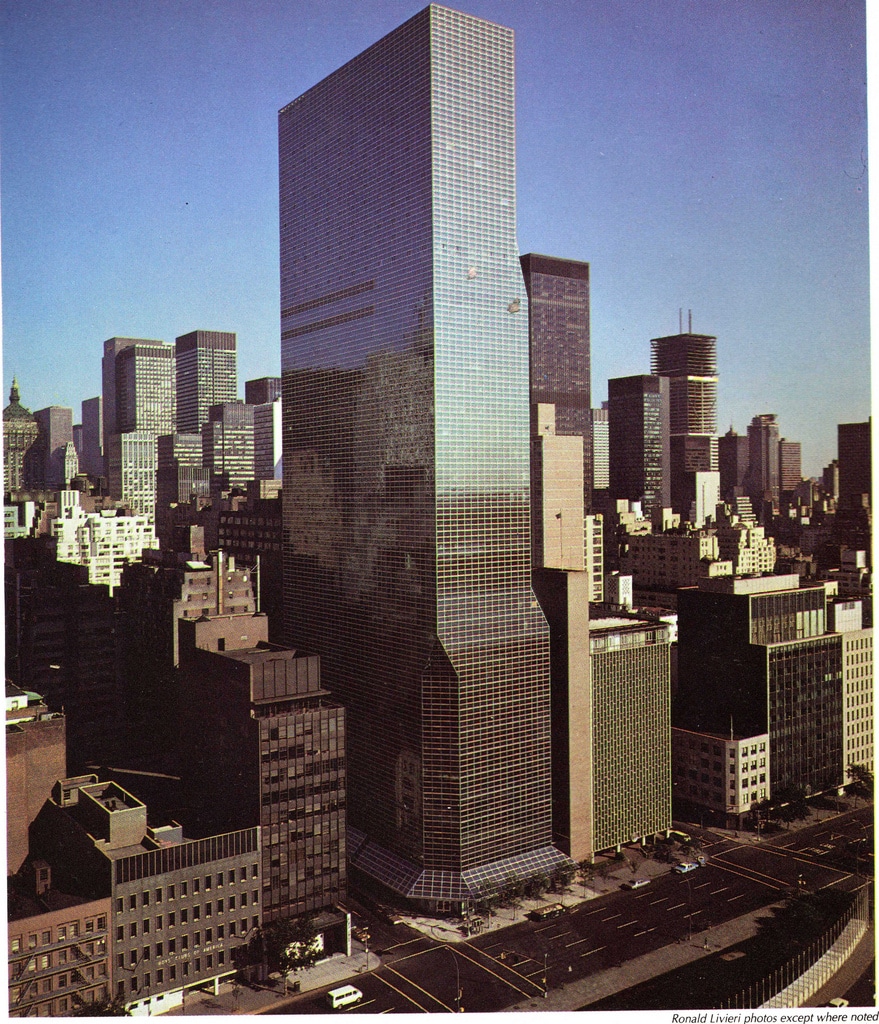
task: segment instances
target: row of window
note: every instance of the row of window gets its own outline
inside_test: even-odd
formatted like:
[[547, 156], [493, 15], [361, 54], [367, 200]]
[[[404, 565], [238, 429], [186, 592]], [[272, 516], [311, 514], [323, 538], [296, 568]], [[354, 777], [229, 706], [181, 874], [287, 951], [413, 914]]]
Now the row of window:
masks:
[[[99, 915], [87, 918], [84, 922], [74, 921], [59, 925], [54, 929], [45, 929], [40, 932], [30, 933], [27, 937], [27, 950], [33, 950], [39, 945], [45, 946], [78, 938], [81, 933], [81, 924], [83, 934], [87, 935], [97, 932], [105, 931], [107, 927], [107, 915]], [[23, 942], [24, 936], [10, 936], [10, 953], [20, 953], [24, 948]]]
[[124, 952], [119, 952], [116, 957], [116, 967], [131, 969], [143, 962], [189, 951], [191, 941], [193, 948], [201, 946], [203, 940], [205, 945], [223, 941], [227, 938], [244, 937], [250, 929], [259, 927], [259, 916], [250, 919], [245, 917], [238, 921], [229, 921], [227, 924], [195, 931], [191, 934], [186, 934], [144, 945], [139, 949], [129, 949], [128, 954], [128, 966]]
[[[179, 898], [187, 898], [190, 894], [190, 880], [192, 887], [191, 891], [193, 895], [201, 892], [203, 887], [205, 892], [211, 891], [213, 885], [220, 889], [225, 884], [236, 885], [236, 869], [232, 868], [228, 872], [220, 871], [215, 874], [206, 874], [203, 880], [199, 877], [188, 880], [184, 880], [179, 883]], [[139, 893], [133, 893], [128, 896], [128, 909], [132, 911], [137, 909], [138, 905], [145, 907], [152, 903], [161, 904], [166, 897], [168, 901], [176, 899], [178, 895], [178, 884], [170, 884], [166, 886], [158, 886], [153, 891], [146, 889]], [[248, 868], [242, 867], [237, 870], [237, 883], [245, 883], [248, 877]], [[123, 913], [125, 909], [125, 897], [116, 897], [116, 913]], [[253, 863], [250, 867], [250, 878], [258, 878], [258, 863]], [[222, 912], [222, 899], [218, 903], [218, 912]], [[242, 893], [242, 904], [246, 902], [246, 893]], [[234, 906], [234, 895], [230, 900], [230, 906]], [[254, 902], [256, 902], [256, 890], [254, 890]]]

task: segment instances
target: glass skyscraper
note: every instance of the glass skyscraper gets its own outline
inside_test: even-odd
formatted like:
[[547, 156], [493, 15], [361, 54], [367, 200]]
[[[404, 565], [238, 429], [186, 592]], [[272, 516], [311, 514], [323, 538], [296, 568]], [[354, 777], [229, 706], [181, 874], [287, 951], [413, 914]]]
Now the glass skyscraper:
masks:
[[349, 857], [351, 865], [402, 895], [440, 907], [464, 900], [488, 882], [550, 870], [562, 857], [551, 845], [548, 628], [532, 592], [530, 577], [528, 312], [515, 231], [513, 34], [510, 30], [445, 8], [431, 5], [283, 109], [279, 116], [285, 587], [286, 640], [321, 655], [325, 682], [349, 709]]

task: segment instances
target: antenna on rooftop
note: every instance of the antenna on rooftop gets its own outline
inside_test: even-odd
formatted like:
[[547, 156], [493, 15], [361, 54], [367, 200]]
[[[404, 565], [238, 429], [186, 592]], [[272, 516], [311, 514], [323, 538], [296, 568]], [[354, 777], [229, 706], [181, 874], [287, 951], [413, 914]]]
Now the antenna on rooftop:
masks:
[[679, 307], [679, 333], [682, 334], [683, 332], [682, 311], [682, 308]]
[[688, 325], [688, 333], [692, 334], [692, 311], [691, 308], [688, 312], [689, 316]]

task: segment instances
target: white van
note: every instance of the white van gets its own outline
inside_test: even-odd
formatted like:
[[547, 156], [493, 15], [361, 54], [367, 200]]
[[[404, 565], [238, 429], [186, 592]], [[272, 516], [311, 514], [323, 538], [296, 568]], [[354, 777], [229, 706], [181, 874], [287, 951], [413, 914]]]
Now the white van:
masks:
[[355, 987], [348, 985], [328, 991], [327, 998], [331, 1008], [336, 1009], [358, 1003], [363, 997], [363, 993]]

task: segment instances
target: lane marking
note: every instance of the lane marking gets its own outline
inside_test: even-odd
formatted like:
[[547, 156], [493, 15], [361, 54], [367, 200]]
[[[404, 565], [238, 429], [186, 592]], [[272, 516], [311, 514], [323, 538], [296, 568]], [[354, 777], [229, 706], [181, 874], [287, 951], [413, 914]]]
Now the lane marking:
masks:
[[385, 965], [386, 969], [421, 992], [449, 1012], [455, 1012], [448, 1006], [441, 1000], [409, 978], [388, 965]]
[[616, 926], [617, 930], [627, 927], [637, 925], [639, 922], [636, 920], [627, 922], [618, 926]]
[[731, 897], [727, 899], [727, 902], [732, 902], [740, 898], [744, 898], [742, 897], [746, 894], [738, 894], [738, 895]]
[[421, 1012], [428, 1013], [430, 1012], [417, 1002], [398, 989], [379, 974], [375, 973], [373, 976], [375, 977], [388, 987], [418, 1008]]
[[694, 911], [687, 914], [683, 915], [684, 918], [691, 918], [703, 912], [701, 908], [698, 910]]
[[581, 954], [581, 957], [586, 957], [593, 954], [601, 951], [607, 948], [606, 944], [605, 946], [599, 947]]
[[729, 888], [730, 887], [726, 886], [710, 892], [710, 895], [714, 895], [728, 890]]
[[686, 902], [683, 902], [665, 909], [669, 911], [680, 908], [681, 907], [686, 906]]
[[[531, 985], [542, 995], [544, 986], [539, 985], [505, 965], [491, 959], [488, 955], [483, 953], [478, 947], [473, 946], [469, 943], [462, 943], [456, 947], [448, 946], [453, 952], [472, 963], [480, 969], [493, 976], [509, 987], [519, 992], [526, 998], [531, 998], [533, 994], [525, 991], [515, 984], [495, 971], [491, 967], [502, 966], [518, 980], [524, 981]], [[461, 946], [486, 957], [490, 963], [490, 967], [463, 952]]]
[[693, 888], [697, 890], [711, 884], [710, 882], [704, 882], [706, 883], [701, 883]]
[[583, 938], [575, 941], [571, 943], [565, 944], [565, 948], [570, 948], [577, 945], [587, 941], [591, 941], [591, 937], [586, 937], [588, 938]]
[[663, 902], [667, 901], [670, 897], [664, 897], [653, 901], [649, 904], [650, 906]]
[[619, 912], [618, 914], [610, 915], [612, 916], [602, 919], [601, 918], [601, 923], [605, 923], [613, 919], [615, 919], [623, 915]]

